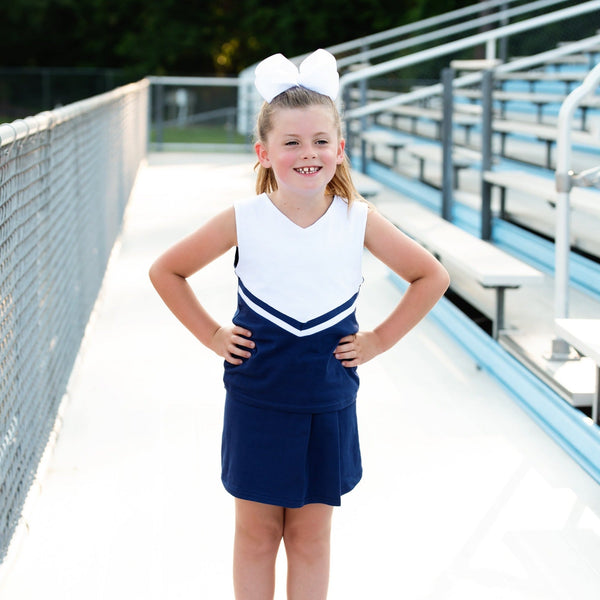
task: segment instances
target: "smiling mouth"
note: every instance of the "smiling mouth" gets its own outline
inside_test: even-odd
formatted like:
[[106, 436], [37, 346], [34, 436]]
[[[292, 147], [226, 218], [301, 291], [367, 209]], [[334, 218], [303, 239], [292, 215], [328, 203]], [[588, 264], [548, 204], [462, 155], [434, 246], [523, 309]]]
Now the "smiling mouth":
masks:
[[307, 175], [313, 174], [317, 172], [322, 168], [320, 167], [303, 167], [295, 169], [296, 172]]

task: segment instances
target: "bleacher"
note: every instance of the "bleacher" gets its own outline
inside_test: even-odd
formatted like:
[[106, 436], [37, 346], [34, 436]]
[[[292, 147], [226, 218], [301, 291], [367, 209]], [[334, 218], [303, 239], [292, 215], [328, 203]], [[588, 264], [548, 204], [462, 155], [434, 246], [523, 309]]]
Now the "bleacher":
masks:
[[[416, 99], [394, 103], [391, 91], [363, 83], [361, 91], [350, 94], [349, 114], [358, 116], [348, 122], [354, 168], [384, 185], [383, 191], [372, 200], [403, 231], [419, 241], [444, 263], [453, 277], [448, 297], [502, 347], [565, 400], [598, 422], [598, 368], [588, 339], [564, 342], [564, 321], [556, 326], [552, 303], [555, 290], [555, 241], [559, 195], [556, 181], [559, 110], [571, 92], [581, 85], [598, 60], [600, 35], [569, 43], [556, 43], [537, 56], [481, 60], [447, 59], [453, 91], [445, 91], [442, 82], [416, 87], [403, 94]], [[595, 168], [600, 168], [600, 97], [594, 89], [579, 101], [569, 134], [569, 156], [573, 173], [592, 174], [584, 181], [590, 186], [570, 188], [570, 276], [568, 293], [574, 317], [586, 318], [591, 329], [600, 317], [600, 196]], [[484, 72], [491, 86], [485, 98]]]

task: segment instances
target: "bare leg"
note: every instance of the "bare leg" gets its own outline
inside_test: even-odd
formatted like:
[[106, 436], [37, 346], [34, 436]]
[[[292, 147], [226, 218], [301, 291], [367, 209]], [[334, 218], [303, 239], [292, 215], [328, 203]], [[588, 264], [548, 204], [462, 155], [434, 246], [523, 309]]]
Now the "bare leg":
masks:
[[326, 600], [329, 581], [330, 557], [330, 542], [331, 524], [333, 507], [322, 504], [309, 504], [299, 509], [285, 509], [285, 516], [283, 536], [288, 560], [288, 579], [287, 584], [288, 600]]
[[273, 598], [275, 589], [275, 566], [277, 554], [283, 534], [284, 520], [284, 509], [280, 507], [236, 499], [236, 520], [234, 550], [234, 587], [236, 600], [268, 600]]

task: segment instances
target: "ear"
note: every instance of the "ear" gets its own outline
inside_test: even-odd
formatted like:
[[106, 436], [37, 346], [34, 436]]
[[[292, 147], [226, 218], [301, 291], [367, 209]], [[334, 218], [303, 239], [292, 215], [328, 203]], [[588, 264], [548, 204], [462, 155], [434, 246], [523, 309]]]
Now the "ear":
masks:
[[345, 139], [341, 138], [338, 144], [338, 147], [336, 157], [336, 164], [340, 164], [344, 161], [345, 155], [344, 151], [345, 149]]
[[261, 142], [256, 142], [254, 148], [259, 162], [262, 166], [266, 168], [270, 168], [271, 164], [266, 146]]

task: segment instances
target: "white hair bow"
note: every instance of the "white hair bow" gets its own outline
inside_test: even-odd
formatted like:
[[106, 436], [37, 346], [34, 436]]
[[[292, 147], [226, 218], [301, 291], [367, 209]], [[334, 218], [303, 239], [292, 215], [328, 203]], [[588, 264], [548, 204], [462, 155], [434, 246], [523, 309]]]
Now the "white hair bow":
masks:
[[255, 85], [261, 95], [269, 104], [275, 96], [293, 87], [301, 86], [325, 95], [335, 101], [339, 90], [339, 78], [335, 56], [323, 49], [318, 49], [310, 55], [300, 64], [299, 68], [281, 54], [272, 55], [259, 63], [255, 71]]

